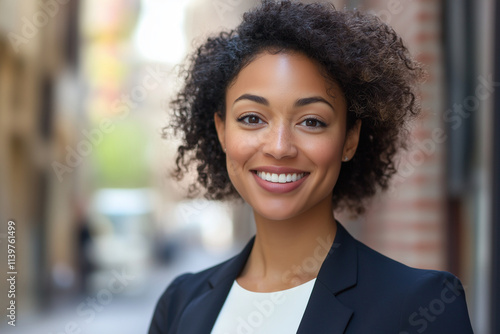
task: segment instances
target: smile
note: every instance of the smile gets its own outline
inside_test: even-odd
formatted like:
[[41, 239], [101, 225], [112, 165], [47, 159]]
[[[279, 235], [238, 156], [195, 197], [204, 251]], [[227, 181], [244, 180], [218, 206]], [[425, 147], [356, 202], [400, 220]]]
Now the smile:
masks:
[[303, 178], [306, 174], [305, 172], [303, 173], [281, 173], [283, 174], [272, 173], [260, 171], [255, 171], [256, 175], [263, 180], [274, 183], [285, 183], [294, 182], [299, 180]]

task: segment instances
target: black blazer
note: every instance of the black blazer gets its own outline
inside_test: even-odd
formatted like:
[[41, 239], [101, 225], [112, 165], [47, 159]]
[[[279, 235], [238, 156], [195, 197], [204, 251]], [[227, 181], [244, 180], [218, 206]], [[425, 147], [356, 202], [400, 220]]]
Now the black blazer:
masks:
[[[322, 265], [297, 333], [304, 334], [320, 334], [324, 333], [339, 334], [411, 334], [415, 333], [436, 334], [466, 334], [473, 333], [470, 322], [463, 288], [458, 278], [449, 273], [439, 271], [415, 269], [392, 260], [371, 249], [353, 238], [338, 222], [338, 227], [333, 245]], [[150, 334], [193, 334], [210, 333], [234, 281], [245, 265], [253, 245], [253, 238], [246, 246], [241, 253], [225, 262], [196, 274], [185, 274], [178, 277], [172, 282], [158, 302], [149, 331]]]

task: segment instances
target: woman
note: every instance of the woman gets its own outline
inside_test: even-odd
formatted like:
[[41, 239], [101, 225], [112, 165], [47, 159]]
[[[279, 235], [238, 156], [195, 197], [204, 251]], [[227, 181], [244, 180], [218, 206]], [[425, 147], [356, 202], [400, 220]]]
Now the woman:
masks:
[[422, 76], [422, 71], [393, 30], [374, 17], [350, 12], [338, 12], [330, 5], [264, 1], [260, 7], [244, 15], [243, 22], [233, 31], [209, 39], [194, 53], [190, 67], [185, 72], [186, 85], [173, 103], [175, 114], [174, 128], [182, 132], [185, 140], [178, 150], [176, 177], [182, 178], [184, 170], [193, 164], [197, 165], [198, 182], [191, 190], [206, 189], [207, 197], [218, 200], [233, 197], [242, 197], [253, 208], [257, 233], [240, 254], [221, 264], [196, 274], [185, 274], [175, 279], [158, 302], [149, 333], [215, 333], [220, 334], [233, 333], [472, 333], [463, 289], [458, 279], [449, 273], [411, 268], [385, 257], [352, 238], [334, 217], [333, 210], [343, 207], [361, 213], [366, 199], [388, 186], [389, 178], [395, 173], [394, 162], [396, 152], [404, 145], [407, 122], [420, 111], [415, 101], [414, 85]]

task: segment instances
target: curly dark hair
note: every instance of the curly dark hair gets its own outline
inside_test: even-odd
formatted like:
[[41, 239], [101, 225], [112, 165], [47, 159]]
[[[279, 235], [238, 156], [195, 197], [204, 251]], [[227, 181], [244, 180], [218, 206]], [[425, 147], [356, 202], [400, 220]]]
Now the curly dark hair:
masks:
[[189, 63], [180, 72], [186, 84], [171, 103], [173, 110], [172, 123], [164, 128], [164, 136], [173, 128], [175, 134], [182, 133], [183, 144], [178, 148], [175, 170], [172, 175], [181, 180], [191, 166], [197, 169], [197, 182], [191, 185], [189, 191], [193, 195], [206, 188], [205, 198], [220, 200], [239, 196], [228, 177], [225, 155], [218, 141], [213, 117], [215, 112], [225, 119], [225, 91], [235, 79], [240, 70], [251, 62], [260, 53], [300, 52], [319, 64], [326, 78], [339, 84], [347, 102], [347, 131], [352, 127], [357, 119], [363, 120], [356, 155], [342, 166], [338, 180], [333, 191], [333, 208], [347, 208], [360, 214], [364, 211], [365, 201], [378, 191], [388, 188], [390, 177], [396, 172], [395, 157], [400, 148], [405, 148], [408, 131], [408, 121], [419, 113], [420, 109], [416, 99], [415, 86], [425, 73], [420, 64], [413, 60], [403, 42], [393, 29], [374, 16], [354, 11], [337, 11], [332, 4], [305, 4], [293, 1], [270, 1], [264, 0], [260, 6], [244, 14], [242, 23], [235, 29], [207, 39], [189, 58]]

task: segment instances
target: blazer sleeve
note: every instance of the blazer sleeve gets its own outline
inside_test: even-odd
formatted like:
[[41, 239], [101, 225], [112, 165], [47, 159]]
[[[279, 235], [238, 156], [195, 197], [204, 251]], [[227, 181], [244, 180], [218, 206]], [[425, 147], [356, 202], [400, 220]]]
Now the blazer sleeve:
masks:
[[162, 295], [157, 303], [149, 329], [149, 334], [166, 334], [171, 333], [172, 326], [174, 322], [178, 317], [180, 310], [178, 291], [179, 286], [190, 274], [186, 274], [179, 276], [170, 284]]
[[468, 313], [464, 289], [459, 279], [450, 273], [435, 271], [429, 271], [417, 280], [408, 293], [403, 304], [398, 334], [469, 334], [473, 333]]

